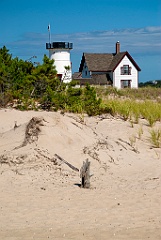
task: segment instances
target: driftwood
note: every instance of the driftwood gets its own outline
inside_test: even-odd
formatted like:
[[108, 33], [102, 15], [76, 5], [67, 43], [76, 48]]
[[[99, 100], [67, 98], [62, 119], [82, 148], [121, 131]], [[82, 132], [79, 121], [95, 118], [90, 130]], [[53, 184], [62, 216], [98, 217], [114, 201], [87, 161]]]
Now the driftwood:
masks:
[[[88, 160], [87, 158], [85, 162], [83, 162], [83, 165], [80, 170], [81, 186], [83, 188], [90, 188], [90, 177], [93, 175], [90, 175], [90, 162]], [[79, 169], [75, 167], [71, 164], [65, 160], [57, 154], [55, 154], [55, 157], [61, 161], [62, 162], [69, 166], [69, 167], [75, 171], [79, 172]]]
[[61, 161], [67, 165], [72, 169], [75, 171], [79, 172], [79, 169], [75, 167], [71, 164], [58, 155], [56, 153], [55, 156], [56, 157]]
[[80, 170], [81, 186], [83, 188], [90, 188], [90, 176], [91, 178], [90, 173], [90, 163], [87, 158], [85, 163], [84, 161], [83, 164], [83, 165]]

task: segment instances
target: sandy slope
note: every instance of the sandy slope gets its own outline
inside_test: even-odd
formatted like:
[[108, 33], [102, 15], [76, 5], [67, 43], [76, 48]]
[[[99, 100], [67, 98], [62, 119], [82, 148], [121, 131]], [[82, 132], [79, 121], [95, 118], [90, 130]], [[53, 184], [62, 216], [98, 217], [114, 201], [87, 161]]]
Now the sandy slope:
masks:
[[[99, 117], [84, 117], [71, 114], [65, 114], [46, 112], [22, 112], [10, 109], [1, 109], [0, 114], [0, 208], [0, 239], [14, 240], [21, 239], [25, 240], [34, 239], [101, 239], [138, 239], [146, 239], [157, 240], [161, 239], [161, 149], [152, 148], [148, 139], [150, 135], [147, 123], [143, 120], [132, 128], [129, 122], [114, 118], [108, 115]], [[91, 163], [91, 189], [83, 189], [79, 188], [80, 181], [79, 172], [74, 171], [56, 158], [55, 153], [80, 170], [84, 160], [88, 158]], [[34, 116], [41, 121], [29, 133], [29, 138], [26, 142], [26, 128], [29, 122]], [[139, 128], [142, 128], [143, 132], [139, 140]], [[14, 128], [15, 120], [18, 127]], [[36, 131], [37, 135], [33, 136]]]

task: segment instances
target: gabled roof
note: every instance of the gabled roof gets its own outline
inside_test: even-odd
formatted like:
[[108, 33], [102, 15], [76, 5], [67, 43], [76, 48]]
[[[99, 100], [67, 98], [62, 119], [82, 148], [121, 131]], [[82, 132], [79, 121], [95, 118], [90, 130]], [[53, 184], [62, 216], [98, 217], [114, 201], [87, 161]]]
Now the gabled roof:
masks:
[[133, 64], [138, 71], [142, 71], [128, 52], [119, 52], [118, 54], [114, 53], [83, 53], [83, 54], [79, 70], [79, 72], [82, 72], [84, 64], [85, 61], [87, 65], [89, 71], [96, 72], [103, 72], [114, 71], [118, 65], [126, 55]]
[[113, 54], [113, 60], [112, 60], [108, 70], [110, 71], [114, 71], [118, 65], [124, 57], [126, 54], [126, 52], [120, 52], [117, 54]]

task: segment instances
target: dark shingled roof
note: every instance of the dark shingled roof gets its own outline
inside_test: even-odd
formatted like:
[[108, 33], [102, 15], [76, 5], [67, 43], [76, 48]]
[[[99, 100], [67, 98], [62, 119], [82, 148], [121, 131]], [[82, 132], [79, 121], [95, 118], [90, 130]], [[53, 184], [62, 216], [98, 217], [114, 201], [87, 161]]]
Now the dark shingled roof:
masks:
[[88, 67], [89, 71], [107, 71], [107, 70], [110, 65], [113, 58], [113, 54], [110, 54], [106, 53], [108, 54], [103, 53], [103, 54], [90, 53], [86, 53], [84, 54], [86, 62], [86, 63]]
[[108, 78], [107, 74], [94, 74], [93, 73], [92, 78], [85, 78], [79, 79], [80, 81], [80, 85], [86, 85], [84, 84], [89, 83], [91, 85], [112, 85], [112, 83]]
[[117, 66], [121, 61], [126, 54], [126, 52], [121, 52], [117, 54], [116, 53], [113, 57], [113, 60], [112, 60], [110, 65], [108, 69], [108, 71], [112, 71], [115, 70], [115, 69]]
[[100, 84], [107, 84], [107, 75], [105, 74], [92, 74], [92, 77], [95, 82], [95, 83]]
[[[92, 78], [82, 78], [82, 76], [81, 75], [78, 76], [78, 72], [77, 72], [73, 74], [73, 80], [77, 80], [80, 84], [81, 85], [86, 85], [84, 84], [89, 83], [91, 85], [112, 85], [112, 81], [109, 75], [110, 74], [105, 73], [97, 74], [93, 73], [95, 74], [92, 74]], [[80, 72], [79, 72], [80, 75], [81, 74]]]
[[79, 72], [82, 72], [83, 68], [84, 62], [86, 62], [89, 71], [96, 72], [103, 72], [114, 71], [125, 55], [127, 56], [139, 72], [141, 70], [134, 60], [130, 55], [128, 52], [119, 52], [118, 54], [112, 53], [83, 53], [83, 54], [79, 70]]
[[82, 78], [82, 73], [80, 72], [75, 72], [74, 74], [73, 72], [72, 79], [75, 80]]

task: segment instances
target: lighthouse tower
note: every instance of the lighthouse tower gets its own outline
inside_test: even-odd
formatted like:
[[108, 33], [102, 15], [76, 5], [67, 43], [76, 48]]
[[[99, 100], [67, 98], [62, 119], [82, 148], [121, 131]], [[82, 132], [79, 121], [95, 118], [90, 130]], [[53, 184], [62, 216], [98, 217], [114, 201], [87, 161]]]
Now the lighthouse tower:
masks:
[[67, 83], [71, 81], [72, 79], [72, 68], [70, 58], [70, 50], [73, 49], [73, 44], [68, 42], [53, 42], [51, 43], [46, 43], [46, 49], [49, 50], [49, 57], [50, 59], [54, 59], [54, 64], [56, 67], [57, 72], [58, 76], [62, 82]]

